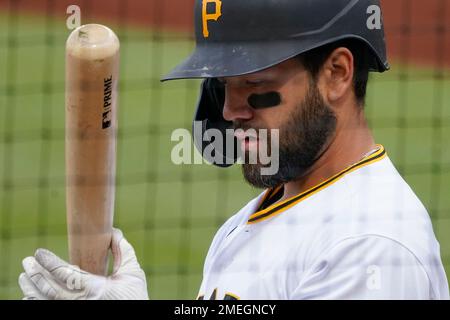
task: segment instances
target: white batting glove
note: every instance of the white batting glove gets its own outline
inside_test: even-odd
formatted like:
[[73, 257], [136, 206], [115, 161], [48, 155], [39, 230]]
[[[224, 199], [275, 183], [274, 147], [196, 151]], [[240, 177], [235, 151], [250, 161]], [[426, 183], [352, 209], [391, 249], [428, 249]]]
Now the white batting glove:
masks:
[[68, 264], [50, 251], [43, 249], [38, 249], [33, 257], [28, 257], [23, 260], [24, 273], [19, 276], [19, 283], [24, 295], [24, 299], [52, 299], [73, 300], [77, 299], [98, 300], [141, 300], [148, 299], [147, 287], [145, 274], [138, 262], [133, 248], [125, 238], [120, 230], [114, 228], [112, 238], [111, 248], [114, 261], [113, 274], [108, 277], [99, 276], [81, 270], [76, 266]]

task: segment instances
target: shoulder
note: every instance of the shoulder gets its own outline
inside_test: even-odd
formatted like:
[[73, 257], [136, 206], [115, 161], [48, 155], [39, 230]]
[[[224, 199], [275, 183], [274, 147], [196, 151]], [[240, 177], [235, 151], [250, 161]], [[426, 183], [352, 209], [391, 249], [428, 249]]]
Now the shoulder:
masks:
[[[345, 176], [340, 184], [335, 186], [335, 191], [331, 188], [322, 195], [320, 218], [311, 233], [310, 241], [311, 245], [305, 258], [305, 264], [310, 266], [321, 259], [328, 259], [337, 263], [336, 267], [345, 269], [344, 263], [367, 267], [383, 265], [398, 265], [399, 268], [388, 268], [391, 276], [397, 272], [412, 272], [416, 278], [430, 284], [430, 289], [435, 296], [440, 296], [440, 292], [448, 292], [443, 283], [447, 284], [445, 273], [441, 261], [439, 244], [435, 236], [430, 217], [425, 207], [396, 169], [388, 157], [382, 160], [360, 169]], [[359, 270], [364, 273], [369, 270]]]
[[416, 247], [417, 241], [436, 242], [430, 217], [425, 207], [411, 188], [398, 172], [387, 156], [382, 160], [360, 169], [345, 176], [335, 190], [331, 189], [324, 195], [329, 201], [322, 201], [321, 205], [324, 210], [322, 227], [333, 229], [337, 240], [347, 237], [364, 234], [380, 236], [395, 240], [406, 245], [406, 247]]
[[418, 218], [428, 218], [428, 213], [424, 206], [413, 190], [396, 169], [388, 156], [383, 159], [363, 168], [344, 177], [343, 181], [348, 194], [348, 198], [352, 200], [351, 204], [357, 208], [363, 207], [380, 212], [389, 212], [389, 214], [398, 215], [408, 213], [408, 215], [414, 214]]
[[426, 243], [427, 249], [436, 249], [437, 245], [430, 217], [425, 207], [406, 182], [397, 171], [388, 157], [359, 169], [344, 176], [341, 180], [318, 193], [314, 197], [294, 208], [289, 223], [296, 225], [308, 224], [314, 232], [310, 237], [326, 246], [332, 245], [343, 239], [363, 235], [376, 235], [397, 241], [414, 250], [420, 250]]

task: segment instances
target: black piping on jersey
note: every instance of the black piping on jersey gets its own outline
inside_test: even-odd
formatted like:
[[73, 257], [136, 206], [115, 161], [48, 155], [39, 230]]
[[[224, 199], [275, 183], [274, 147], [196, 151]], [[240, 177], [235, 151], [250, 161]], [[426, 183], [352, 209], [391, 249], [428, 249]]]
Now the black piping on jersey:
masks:
[[263, 208], [265, 203], [266, 203], [268, 199], [270, 199], [277, 190], [281, 189], [282, 186], [280, 186], [267, 190], [263, 197], [260, 201], [258, 206], [257, 207], [257, 211], [263, 210], [260, 208]]
[[264, 197], [264, 198], [258, 207], [257, 211], [259, 211], [263, 210], [268, 207], [273, 203], [281, 198], [283, 194], [284, 190], [284, 186], [280, 186], [270, 190]]
[[[265, 213], [257, 212], [251, 215], [247, 223], [249, 224], [264, 220], [269, 217], [281, 211], [292, 204], [301, 200], [316, 192], [321, 189], [339, 179], [349, 172], [357, 169], [369, 163], [378, 161], [382, 159], [386, 154], [384, 147], [378, 144], [379, 148], [375, 153], [365, 158], [359, 162], [351, 166], [325, 181], [314, 187], [286, 201], [281, 203]], [[272, 196], [273, 193], [271, 189], [268, 194], [268, 195]], [[269, 196], [266, 196], [262, 203], [264, 203]], [[273, 190], [275, 190], [280, 187], [278, 187]]]

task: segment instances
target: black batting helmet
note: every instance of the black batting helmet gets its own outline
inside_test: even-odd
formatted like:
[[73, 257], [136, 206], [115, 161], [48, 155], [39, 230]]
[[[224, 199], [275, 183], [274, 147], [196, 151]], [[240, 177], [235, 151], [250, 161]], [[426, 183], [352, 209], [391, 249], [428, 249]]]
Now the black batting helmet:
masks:
[[[379, 0], [195, 0], [195, 26], [196, 48], [192, 55], [161, 80], [202, 78], [206, 79], [203, 84], [195, 120], [204, 122], [204, 129], [217, 128], [221, 130], [231, 125], [223, 119], [222, 114], [218, 111], [223, 104], [223, 88], [214, 78], [237, 76], [260, 71], [268, 68], [313, 49], [345, 39], [353, 39], [361, 42], [367, 46], [369, 55], [365, 60], [370, 71], [384, 72], [390, 68], [387, 60], [383, 21]], [[197, 147], [202, 151], [207, 144], [196, 142]], [[229, 166], [212, 161], [219, 166]]]

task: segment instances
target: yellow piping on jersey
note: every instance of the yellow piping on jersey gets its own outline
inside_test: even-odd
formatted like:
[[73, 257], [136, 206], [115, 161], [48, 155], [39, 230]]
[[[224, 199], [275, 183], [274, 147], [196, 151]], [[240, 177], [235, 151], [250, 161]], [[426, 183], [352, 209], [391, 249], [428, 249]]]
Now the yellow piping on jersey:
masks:
[[[340, 180], [345, 175], [358, 169], [379, 161], [386, 157], [386, 151], [382, 145], [376, 145], [379, 149], [374, 153], [328, 179], [317, 185], [295, 196], [281, 202], [273, 205], [265, 209], [252, 214], [248, 219], [247, 224], [252, 224], [266, 220], [280, 214], [286, 210], [294, 206], [305, 199], [306, 199], [322, 190]], [[263, 201], [260, 203], [263, 203], [267, 196], [277, 193], [269, 190], [264, 197]], [[274, 190], [279, 190], [279, 186]]]

